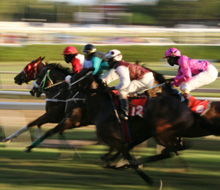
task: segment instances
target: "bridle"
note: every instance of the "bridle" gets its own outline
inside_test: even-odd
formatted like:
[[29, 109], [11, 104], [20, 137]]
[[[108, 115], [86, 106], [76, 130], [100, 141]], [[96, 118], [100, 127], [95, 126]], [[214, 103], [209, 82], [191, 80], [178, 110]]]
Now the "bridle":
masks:
[[42, 62], [35, 62], [37, 63], [32, 62], [26, 66], [23, 70], [24, 76], [25, 74], [24, 81], [26, 81], [35, 80], [37, 77], [39, 73], [37, 67], [38, 69], [38, 65]]

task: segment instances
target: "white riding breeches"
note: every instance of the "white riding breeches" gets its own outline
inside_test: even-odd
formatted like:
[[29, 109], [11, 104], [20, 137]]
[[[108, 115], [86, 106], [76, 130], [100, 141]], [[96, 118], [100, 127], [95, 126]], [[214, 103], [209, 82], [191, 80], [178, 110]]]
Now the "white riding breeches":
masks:
[[154, 79], [155, 80], [152, 72], [148, 72], [150, 73], [146, 73], [141, 79], [137, 80], [132, 80], [129, 85], [128, 87], [124, 88], [119, 90], [119, 94], [121, 97], [122, 98], [127, 98], [127, 95], [131, 95], [137, 93], [135, 92], [140, 92], [152, 87], [154, 83]]
[[206, 71], [204, 71], [193, 77], [188, 81], [181, 84], [180, 86], [180, 90], [184, 92], [184, 93], [188, 93], [193, 90], [207, 84], [209, 84], [213, 82], [217, 79], [218, 75], [218, 71], [213, 65], [209, 65]]

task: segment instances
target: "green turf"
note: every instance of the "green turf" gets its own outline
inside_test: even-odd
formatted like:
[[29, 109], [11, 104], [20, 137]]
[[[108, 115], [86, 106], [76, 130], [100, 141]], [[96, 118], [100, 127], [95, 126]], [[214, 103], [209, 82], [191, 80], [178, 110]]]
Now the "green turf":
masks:
[[[74, 151], [65, 149], [57, 149], [39, 148], [35, 149], [30, 153], [23, 152], [24, 148], [0, 148], [0, 190], [24, 190], [28, 189], [35, 190], [90, 190], [94, 189], [99, 190], [137, 190], [145, 189], [147, 190], [158, 189], [159, 180], [162, 179], [163, 183], [163, 190], [206, 190], [210, 189], [214, 190], [218, 190], [220, 185], [220, 164], [218, 146], [219, 141], [214, 141], [199, 139], [192, 149], [184, 151], [180, 157], [176, 157], [155, 163], [146, 164], [143, 171], [152, 177], [155, 181], [155, 187], [147, 186], [143, 180], [131, 169], [121, 170], [114, 170], [102, 168], [103, 164], [98, 158], [106, 151], [106, 147], [102, 145], [93, 145], [76, 148], [81, 157], [80, 159]], [[147, 148], [144, 147], [133, 150], [133, 155], [140, 156], [149, 156], [155, 154], [155, 150], [153, 147]], [[206, 145], [202, 150], [199, 144], [205, 141]], [[209, 145], [213, 147], [210, 151], [208, 148]]]

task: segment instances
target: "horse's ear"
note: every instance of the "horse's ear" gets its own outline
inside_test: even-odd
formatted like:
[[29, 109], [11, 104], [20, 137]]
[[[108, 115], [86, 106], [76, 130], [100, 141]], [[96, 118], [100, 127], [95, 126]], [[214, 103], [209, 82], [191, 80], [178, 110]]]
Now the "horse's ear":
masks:
[[42, 62], [45, 58], [45, 55], [44, 57], [40, 57], [40, 58]]

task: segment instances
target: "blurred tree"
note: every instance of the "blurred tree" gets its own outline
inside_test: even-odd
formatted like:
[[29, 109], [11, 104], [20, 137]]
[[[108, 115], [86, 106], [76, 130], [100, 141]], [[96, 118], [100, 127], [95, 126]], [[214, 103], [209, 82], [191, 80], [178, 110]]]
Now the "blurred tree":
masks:
[[[126, 6], [125, 13], [129, 13], [133, 17], [125, 17], [120, 20], [120, 24], [124, 24], [132, 22], [134, 24], [154, 25], [171, 26], [178, 24], [203, 24], [215, 26], [218, 24], [220, 17], [219, 8], [220, 10], [220, 1], [218, 0], [158, 0], [158, 4], [154, 5], [134, 5], [136, 4], [128, 5], [123, 5]], [[20, 21], [23, 19], [40, 19], [49, 22], [75, 23], [77, 22], [74, 16], [74, 12], [79, 12], [96, 11], [96, 9], [92, 9], [88, 6], [77, 5], [72, 5], [67, 3], [55, 2], [45, 2], [37, 0], [0, 0], [0, 21]], [[102, 0], [103, 5], [106, 2]]]

